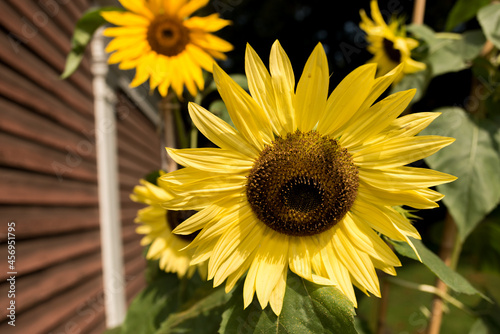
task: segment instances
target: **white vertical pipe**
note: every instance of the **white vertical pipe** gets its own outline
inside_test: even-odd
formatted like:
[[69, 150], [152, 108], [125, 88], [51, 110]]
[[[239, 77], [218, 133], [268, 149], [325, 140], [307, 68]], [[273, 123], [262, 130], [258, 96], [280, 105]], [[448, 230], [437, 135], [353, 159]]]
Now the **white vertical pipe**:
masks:
[[116, 327], [122, 323], [125, 317], [126, 309], [121, 229], [117, 156], [116, 133], [116, 126], [113, 103], [109, 100], [115, 96], [110, 96], [110, 89], [107, 84], [106, 79], [108, 71], [107, 56], [104, 50], [105, 43], [101, 28], [96, 33], [91, 43], [95, 122], [95, 127], [97, 158], [98, 185], [102, 266], [106, 317], [106, 324], [108, 328]]

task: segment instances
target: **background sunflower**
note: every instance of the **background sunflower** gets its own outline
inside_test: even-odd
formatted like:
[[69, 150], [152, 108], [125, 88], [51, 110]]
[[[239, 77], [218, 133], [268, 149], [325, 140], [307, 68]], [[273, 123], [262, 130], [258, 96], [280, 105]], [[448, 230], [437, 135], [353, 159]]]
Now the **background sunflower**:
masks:
[[190, 279], [197, 268], [202, 278], [206, 278], [206, 263], [201, 263], [195, 266], [190, 266], [191, 254], [183, 249], [194, 239], [195, 235], [189, 236], [179, 236], [172, 233], [172, 231], [178, 224], [191, 216], [195, 212], [185, 211], [170, 211], [163, 208], [160, 204], [171, 198], [171, 195], [162, 188], [145, 180], [141, 180], [141, 186], [136, 186], [131, 197], [133, 201], [147, 204], [148, 206], [138, 211], [135, 222], [141, 224], [136, 230], [137, 233], [146, 235], [141, 240], [141, 245], [145, 246], [149, 246], [146, 256], [148, 260], [159, 260], [159, 267], [167, 273], [175, 273], [181, 278], [185, 276]]
[[131, 87], [136, 87], [149, 79], [151, 89], [157, 88], [162, 96], [166, 96], [170, 86], [180, 98], [184, 85], [192, 96], [196, 96], [198, 90], [203, 90], [204, 84], [202, 69], [211, 72], [214, 59], [226, 59], [224, 53], [233, 49], [231, 44], [213, 34], [231, 23], [227, 20], [221, 19], [217, 13], [205, 17], [195, 16], [190, 17], [193, 13], [208, 4], [209, 0], [199, 1], [194, 0], [184, 1], [167, 0], [163, 1], [153, 0], [149, 1], [143, 0], [134, 1], [120, 0], [121, 4], [126, 8], [126, 12], [116, 11], [102, 12], [102, 16], [109, 22], [118, 26], [109, 28], [104, 31], [104, 35], [114, 38], [106, 48], [106, 52], [114, 52], [109, 58], [109, 64], [119, 63], [119, 69], [136, 69], [136, 76], [131, 83]]

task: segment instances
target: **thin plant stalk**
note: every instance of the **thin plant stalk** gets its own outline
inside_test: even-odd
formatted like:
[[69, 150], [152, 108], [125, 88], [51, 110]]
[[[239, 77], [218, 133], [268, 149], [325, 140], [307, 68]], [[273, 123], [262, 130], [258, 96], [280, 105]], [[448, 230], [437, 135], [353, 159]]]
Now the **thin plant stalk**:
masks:
[[412, 21], [415, 24], [423, 24], [425, 11], [426, 1], [424, 0], [415, 0], [414, 5]]

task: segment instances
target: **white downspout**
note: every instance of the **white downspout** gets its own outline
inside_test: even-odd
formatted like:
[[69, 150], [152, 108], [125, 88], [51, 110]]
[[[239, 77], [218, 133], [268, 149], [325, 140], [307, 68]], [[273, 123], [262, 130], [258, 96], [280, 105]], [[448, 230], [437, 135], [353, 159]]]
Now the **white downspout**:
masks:
[[108, 72], [107, 57], [105, 50], [105, 42], [101, 28], [95, 34], [91, 43], [94, 102], [98, 182], [101, 247], [102, 266], [106, 319], [107, 328], [111, 328], [121, 325], [125, 317], [126, 309], [125, 287], [120, 214], [120, 205], [117, 158], [116, 129], [114, 110], [114, 103], [115, 95], [107, 85], [106, 78]]

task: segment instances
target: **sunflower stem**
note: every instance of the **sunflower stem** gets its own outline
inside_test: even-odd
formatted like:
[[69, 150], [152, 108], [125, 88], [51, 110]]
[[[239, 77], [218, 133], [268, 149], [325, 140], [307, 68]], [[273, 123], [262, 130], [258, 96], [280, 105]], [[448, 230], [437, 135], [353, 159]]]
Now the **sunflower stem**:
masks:
[[[175, 136], [175, 130], [173, 118], [173, 108], [175, 108], [175, 103], [172, 102], [175, 98], [175, 94], [173, 91], [169, 91], [165, 97], [160, 101], [159, 106], [160, 113], [163, 119], [163, 131], [164, 135], [163, 139], [164, 141], [163, 146], [168, 147], [176, 147]], [[177, 166], [174, 160], [165, 152], [166, 155], [166, 159], [162, 161], [162, 168], [168, 172], [174, 171]]]
[[[458, 230], [455, 221], [448, 211], [445, 222], [440, 252], [440, 257], [446, 265], [454, 269], [457, 263], [461, 247], [461, 243], [457, 239]], [[440, 330], [444, 307], [444, 300], [443, 296], [446, 295], [447, 289], [447, 285], [441, 280], [437, 279], [435, 288], [437, 292], [433, 300], [430, 321], [427, 330], [427, 334], [438, 334]]]
[[415, 24], [423, 24], [425, 10], [426, 2], [425, 0], [415, 0], [414, 5], [412, 21]]
[[[198, 140], [198, 130], [193, 122], [191, 120], [190, 139], [190, 147], [193, 148], [197, 148]], [[203, 99], [203, 94], [199, 92], [194, 99], [194, 103], [201, 105], [201, 103]]]
[[377, 329], [376, 334], [383, 334], [387, 331], [386, 327], [387, 323], [386, 321], [387, 317], [387, 311], [389, 302], [390, 284], [387, 275], [383, 274], [381, 278], [381, 298], [379, 304], [378, 314], [377, 321]]

